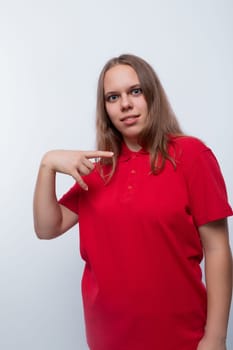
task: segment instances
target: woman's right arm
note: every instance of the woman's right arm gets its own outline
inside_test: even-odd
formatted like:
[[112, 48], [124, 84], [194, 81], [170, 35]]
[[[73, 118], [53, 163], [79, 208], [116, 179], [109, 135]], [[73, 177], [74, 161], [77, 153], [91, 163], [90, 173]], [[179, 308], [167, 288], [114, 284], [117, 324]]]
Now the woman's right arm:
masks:
[[56, 237], [65, 232], [78, 222], [78, 217], [74, 212], [59, 204], [56, 194], [56, 173], [58, 172], [72, 176], [84, 190], [88, 190], [87, 186], [82, 177], [83, 175], [87, 175], [94, 169], [94, 165], [90, 160], [90, 158], [104, 157], [112, 157], [113, 153], [111, 152], [97, 151], [77, 151], [55, 150], [46, 153], [42, 159], [39, 170], [35, 188], [33, 205], [34, 223], [35, 232], [40, 239], [51, 239]]

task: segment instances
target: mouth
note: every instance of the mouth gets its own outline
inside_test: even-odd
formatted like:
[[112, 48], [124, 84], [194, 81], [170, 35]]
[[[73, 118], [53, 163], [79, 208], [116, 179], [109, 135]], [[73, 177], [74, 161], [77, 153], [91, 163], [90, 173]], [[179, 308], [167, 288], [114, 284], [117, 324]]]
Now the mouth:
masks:
[[121, 122], [133, 121], [137, 119], [137, 117], [138, 119], [140, 115], [127, 115], [129, 116], [125, 116], [120, 119]]

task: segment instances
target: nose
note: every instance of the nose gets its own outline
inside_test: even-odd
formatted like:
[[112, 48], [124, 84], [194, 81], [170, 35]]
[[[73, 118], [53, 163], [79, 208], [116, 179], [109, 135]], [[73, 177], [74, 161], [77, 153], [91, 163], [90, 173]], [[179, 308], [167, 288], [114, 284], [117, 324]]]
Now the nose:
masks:
[[132, 102], [129, 95], [127, 94], [122, 94], [121, 99], [121, 109], [123, 110], [127, 110], [132, 108]]

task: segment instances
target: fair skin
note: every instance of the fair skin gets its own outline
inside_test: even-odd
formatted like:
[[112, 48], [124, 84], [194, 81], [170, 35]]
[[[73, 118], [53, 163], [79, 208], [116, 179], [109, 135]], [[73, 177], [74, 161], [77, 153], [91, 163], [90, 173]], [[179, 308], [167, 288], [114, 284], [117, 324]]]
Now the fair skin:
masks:
[[132, 67], [125, 65], [116, 65], [107, 71], [104, 80], [104, 90], [106, 109], [110, 119], [117, 130], [119, 130], [123, 137], [125, 142], [129, 148], [136, 151], [141, 148], [138, 144], [138, 136], [145, 124], [148, 113], [147, 103], [143, 94], [137, 74]]
[[205, 261], [205, 274], [207, 290], [207, 320], [204, 337], [199, 344], [197, 350], [226, 350], [226, 342], [227, 328], [232, 290], [232, 257], [229, 242], [228, 233], [227, 220], [219, 220], [199, 227], [199, 231], [204, 251]]
[[46, 153], [42, 159], [35, 188], [34, 197], [34, 226], [38, 237], [42, 239], [52, 239], [62, 234], [68, 230], [78, 222], [78, 216], [67, 208], [59, 204], [57, 200], [55, 187], [56, 173], [62, 173], [72, 176], [84, 190], [88, 191], [88, 188], [82, 177], [89, 174], [93, 170], [94, 166], [90, 159], [100, 157], [112, 157], [113, 153], [111, 152], [95, 151], [80, 151], [58, 150], [54, 150]]
[[[72, 176], [84, 190], [88, 190], [84, 177], [93, 171], [94, 166], [90, 159], [98, 157], [113, 157], [112, 152], [92, 151], [74, 151], [54, 150], [46, 153], [42, 159], [35, 188], [34, 201], [34, 220], [35, 230], [39, 238], [46, 239], [54, 238], [64, 233], [79, 221], [77, 215], [58, 203], [55, 189], [56, 173], [62, 173]], [[204, 336], [199, 343], [197, 350], [226, 350], [225, 342], [232, 289], [232, 259], [228, 235], [227, 220], [219, 220], [199, 227], [199, 231], [205, 257], [205, 271], [208, 301], [207, 314], [207, 321]], [[137, 141], [138, 136], [145, 124], [148, 112], [146, 101], [136, 73], [130, 66], [118, 65], [108, 70], [105, 76], [104, 84], [105, 104], [108, 115], [114, 125], [122, 135], [125, 142], [130, 149], [137, 151], [141, 148]]]

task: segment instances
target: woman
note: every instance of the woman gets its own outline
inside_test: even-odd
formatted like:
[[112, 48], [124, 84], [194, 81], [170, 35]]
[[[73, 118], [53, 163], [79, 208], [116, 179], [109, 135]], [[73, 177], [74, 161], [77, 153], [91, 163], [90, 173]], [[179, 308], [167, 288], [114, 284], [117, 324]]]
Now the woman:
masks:
[[[79, 221], [81, 255], [86, 263], [82, 281], [82, 288], [87, 338], [90, 350], [226, 350], [225, 344], [232, 288], [232, 260], [228, 236], [227, 217], [233, 214], [228, 202], [224, 181], [216, 159], [211, 150], [200, 140], [184, 135], [173, 113], [159, 79], [150, 65], [142, 59], [133, 55], [122, 55], [107, 62], [99, 76], [97, 103], [97, 151], [49, 151], [42, 159], [35, 190], [34, 203], [34, 214], [35, 230], [39, 238], [51, 239], [64, 233]], [[77, 182], [58, 202], [56, 197], [55, 180], [57, 172], [71, 175]], [[204, 252], [206, 288], [202, 282], [200, 263]], [[99, 158], [95, 165], [91, 158]]]

